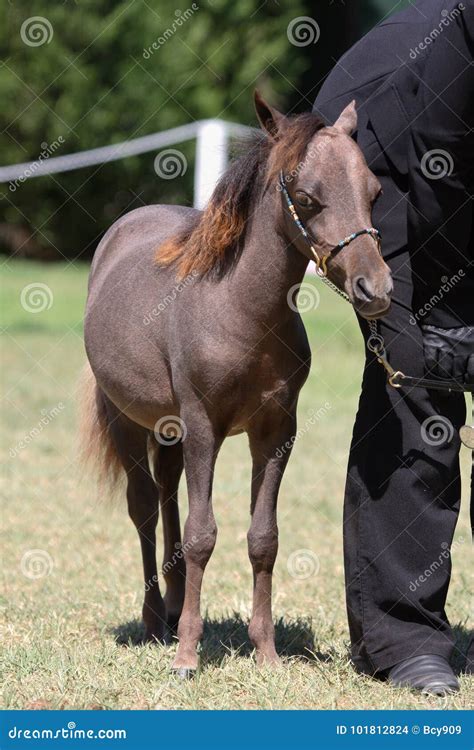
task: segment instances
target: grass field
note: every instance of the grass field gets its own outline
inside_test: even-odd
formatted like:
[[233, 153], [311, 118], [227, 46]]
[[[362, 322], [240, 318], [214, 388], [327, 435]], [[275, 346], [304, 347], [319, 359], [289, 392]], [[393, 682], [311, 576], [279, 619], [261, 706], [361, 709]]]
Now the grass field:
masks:
[[[142, 593], [141, 562], [137, 534], [128, 518], [124, 501], [100, 502], [93, 481], [77, 463], [75, 386], [84, 358], [81, 322], [86, 289], [87, 267], [8, 262], [2, 267], [3, 383], [3, 554], [2, 641], [0, 682], [3, 687], [2, 708], [204, 708], [441, 708], [465, 708], [472, 704], [473, 682], [462, 676], [462, 693], [444, 701], [417, 696], [356, 675], [348, 662], [342, 557], [341, 516], [345, 469], [353, 417], [356, 408], [363, 351], [355, 319], [342, 302], [319, 287], [320, 305], [304, 314], [313, 350], [313, 369], [300, 399], [299, 422], [305, 432], [296, 444], [280, 493], [280, 549], [275, 574], [274, 616], [277, 622], [278, 647], [285, 664], [275, 671], [256, 669], [245, 630], [250, 611], [251, 571], [246, 549], [249, 503], [250, 463], [244, 436], [226, 441], [217, 465], [214, 504], [219, 531], [216, 549], [206, 572], [202, 602], [207, 615], [200, 670], [195, 680], [183, 683], [169, 674], [175, 646], [140, 646]], [[447, 611], [453, 625], [466, 625], [470, 601], [467, 593], [470, 561], [467, 487], [456, 537], [467, 542], [453, 545], [454, 572]], [[305, 578], [291, 576], [290, 555], [306, 549], [314, 572]], [[180, 502], [184, 518], [186, 499], [184, 483]], [[463, 453], [465, 471], [471, 457]], [[311, 294], [318, 282], [308, 281]]]

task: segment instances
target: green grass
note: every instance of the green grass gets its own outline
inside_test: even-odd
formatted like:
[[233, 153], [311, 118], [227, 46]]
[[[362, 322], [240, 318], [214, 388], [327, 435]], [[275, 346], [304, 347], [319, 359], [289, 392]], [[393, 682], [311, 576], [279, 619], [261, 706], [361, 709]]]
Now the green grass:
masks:
[[[219, 530], [217, 545], [204, 577], [203, 606], [207, 616], [200, 671], [195, 681], [180, 683], [168, 672], [176, 646], [139, 646], [142, 587], [139, 543], [122, 500], [111, 504], [98, 501], [96, 487], [77, 462], [75, 385], [85, 357], [81, 335], [87, 275], [86, 266], [44, 265], [9, 261], [2, 268], [3, 374], [3, 590], [0, 613], [2, 646], [0, 682], [3, 686], [2, 706], [13, 708], [383, 708], [467, 708], [472, 700], [472, 682], [463, 676], [461, 694], [444, 701], [420, 697], [356, 675], [348, 662], [341, 537], [342, 500], [347, 454], [359, 388], [363, 350], [352, 311], [319, 285], [320, 305], [305, 316], [314, 356], [312, 372], [300, 398], [299, 426], [324, 404], [329, 404], [296, 444], [280, 493], [280, 549], [275, 574], [274, 615], [277, 622], [277, 644], [285, 663], [277, 671], [257, 670], [245, 632], [250, 610], [251, 574], [246, 549], [249, 503], [250, 462], [245, 437], [235, 437], [225, 443], [217, 466], [214, 504]], [[454, 545], [454, 572], [447, 611], [453, 624], [465, 623], [469, 612], [467, 487], [456, 537], [466, 541]], [[291, 552], [308, 548], [319, 559], [319, 571], [303, 581], [291, 577], [286, 564]], [[21, 290], [33, 283], [47, 284], [52, 294], [52, 305], [42, 312], [30, 313], [21, 306]], [[44, 550], [50, 557], [50, 574], [35, 579], [24, 575], [30, 550]], [[184, 486], [180, 502], [184, 518], [186, 502]], [[467, 472], [468, 451], [462, 457]], [[44, 416], [47, 424], [37, 427]]]

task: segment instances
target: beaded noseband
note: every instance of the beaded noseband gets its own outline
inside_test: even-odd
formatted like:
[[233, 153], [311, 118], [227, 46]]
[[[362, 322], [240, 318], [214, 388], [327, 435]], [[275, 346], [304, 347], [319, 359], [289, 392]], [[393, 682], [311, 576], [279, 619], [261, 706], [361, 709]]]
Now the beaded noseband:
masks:
[[294, 221], [300, 232], [307, 242], [312, 258], [315, 262], [318, 275], [324, 278], [327, 278], [327, 262], [330, 256], [344, 248], [357, 238], [366, 234], [370, 236], [375, 240], [380, 251], [381, 236], [379, 231], [372, 227], [362, 229], [349, 235], [334, 246], [334, 248], [326, 255], [320, 257], [315, 248], [312, 240], [303, 222], [300, 218], [293, 203], [286, 187], [283, 172], [280, 172], [279, 181], [280, 188], [286, 200], [287, 206]]

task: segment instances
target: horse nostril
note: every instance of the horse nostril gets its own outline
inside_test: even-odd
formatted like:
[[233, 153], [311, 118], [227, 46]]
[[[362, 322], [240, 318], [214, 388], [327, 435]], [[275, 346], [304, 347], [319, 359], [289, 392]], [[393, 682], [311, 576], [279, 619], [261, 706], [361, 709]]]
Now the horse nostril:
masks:
[[363, 276], [359, 276], [354, 279], [353, 286], [354, 294], [357, 299], [362, 302], [369, 302], [373, 300], [375, 296], [373, 290], [371, 283]]

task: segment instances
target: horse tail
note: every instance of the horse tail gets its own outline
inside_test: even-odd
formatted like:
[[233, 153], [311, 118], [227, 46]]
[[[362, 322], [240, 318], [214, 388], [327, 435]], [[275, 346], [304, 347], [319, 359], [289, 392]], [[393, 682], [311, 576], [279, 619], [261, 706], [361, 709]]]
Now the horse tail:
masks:
[[91, 466], [95, 471], [100, 487], [106, 489], [111, 493], [115, 490], [121, 477], [123, 467], [114, 443], [111, 427], [111, 420], [107, 408], [107, 401], [105, 395], [98, 385], [89, 363], [87, 363], [82, 372], [79, 390], [80, 398], [79, 428], [80, 444], [80, 457], [85, 466]]

